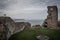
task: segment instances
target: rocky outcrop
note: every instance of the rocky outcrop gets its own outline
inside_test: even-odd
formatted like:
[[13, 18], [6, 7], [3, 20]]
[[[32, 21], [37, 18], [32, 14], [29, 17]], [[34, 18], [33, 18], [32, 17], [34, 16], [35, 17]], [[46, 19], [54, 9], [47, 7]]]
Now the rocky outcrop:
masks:
[[15, 26], [15, 22], [9, 17], [0, 17], [0, 32], [1, 36], [0, 34], [1, 40], [8, 40], [9, 37], [13, 34], [14, 34]]
[[49, 37], [48, 36], [44, 36], [41, 35], [36, 37], [38, 40], [49, 40]]
[[32, 25], [28, 22], [15, 22], [9, 17], [0, 17], [0, 40], [8, 40], [10, 36], [16, 33], [24, 30], [25, 29], [29, 29], [31, 26]]

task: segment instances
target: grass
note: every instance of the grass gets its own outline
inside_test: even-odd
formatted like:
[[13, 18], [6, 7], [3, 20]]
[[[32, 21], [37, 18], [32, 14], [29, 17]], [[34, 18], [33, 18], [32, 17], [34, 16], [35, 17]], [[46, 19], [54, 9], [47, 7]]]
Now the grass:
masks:
[[51, 38], [49, 39], [52, 40], [60, 40], [60, 30], [56, 30], [44, 28], [45, 29], [39, 28], [35, 28], [33, 29], [23, 30], [23, 31], [15, 34], [11, 36], [9, 40], [37, 40], [36, 37], [36, 36], [41, 35], [45, 35]]
[[58, 25], [60, 28], [60, 21], [58, 21]]

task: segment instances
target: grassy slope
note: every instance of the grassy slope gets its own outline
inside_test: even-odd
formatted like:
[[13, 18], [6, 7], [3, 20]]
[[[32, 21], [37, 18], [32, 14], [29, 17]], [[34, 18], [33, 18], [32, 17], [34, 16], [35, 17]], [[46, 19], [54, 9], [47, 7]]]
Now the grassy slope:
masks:
[[36, 36], [41, 35], [46, 35], [51, 38], [49, 39], [52, 40], [60, 40], [60, 30], [57, 30], [47, 29], [35, 28], [36, 29], [31, 29], [25, 30], [21, 32], [15, 34], [11, 36], [9, 40], [37, 40], [36, 37]]

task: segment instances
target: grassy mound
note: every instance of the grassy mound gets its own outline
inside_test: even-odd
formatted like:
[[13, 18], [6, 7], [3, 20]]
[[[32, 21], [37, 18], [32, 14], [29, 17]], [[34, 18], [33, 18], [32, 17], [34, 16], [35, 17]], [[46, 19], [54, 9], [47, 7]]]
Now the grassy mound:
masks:
[[23, 31], [15, 34], [11, 36], [9, 40], [37, 40], [36, 37], [36, 36], [41, 35], [45, 35], [51, 38], [49, 39], [52, 40], [60, 40], [60, 30], [47, 29], [45, 27], [44, 29], [40, 28], [36, 28], [32, 29], [24, 30]]

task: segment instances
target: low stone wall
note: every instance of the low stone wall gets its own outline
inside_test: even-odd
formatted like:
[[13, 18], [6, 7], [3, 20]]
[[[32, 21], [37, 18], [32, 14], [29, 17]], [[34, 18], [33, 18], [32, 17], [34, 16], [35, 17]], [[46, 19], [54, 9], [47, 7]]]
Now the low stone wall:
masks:
[[16, 30], [20, 29], [24, 27], [27, 29], [31, 28], [31, 24], [28, 22], [16, 22]]
[[41, 35], [36, 37], [38, 40], [49, 40], [49, 37], [48, 36], [44, 36]]

